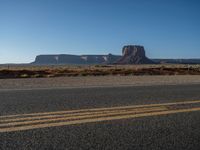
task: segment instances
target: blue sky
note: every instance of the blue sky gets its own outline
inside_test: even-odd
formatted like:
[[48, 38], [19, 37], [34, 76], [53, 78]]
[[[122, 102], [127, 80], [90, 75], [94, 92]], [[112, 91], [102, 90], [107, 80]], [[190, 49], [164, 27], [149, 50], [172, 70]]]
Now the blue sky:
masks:
[[106, 54], [110, 53], [115, 54], [121, 54], [122, 46], [128, 44], [138, 44], [144, 46], [148, 57], [153, 58], [200, 58], [200, 0], [0, 0], [0, 63], [24, 63], [33, 61], [36, 55], [41, 54]]

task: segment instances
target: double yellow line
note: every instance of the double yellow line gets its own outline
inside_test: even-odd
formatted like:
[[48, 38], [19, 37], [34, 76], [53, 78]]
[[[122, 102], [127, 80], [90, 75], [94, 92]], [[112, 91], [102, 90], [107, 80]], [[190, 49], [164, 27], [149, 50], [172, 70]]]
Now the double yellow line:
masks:
[[142, 105], [126, 106], [120, 107], [102, 108], [88, 109], [72, 110], [64, 111], [50, 112], [38, 113], [24, 114], [4, 116], [0, 116], [0, 133], [7, 132], [21, 131], [26, 130], [42, 128], [61, 126], [88, 123], [104, 121], [124, 119], [142, 117], [149, 116], [162, 115], [178, 113], [185, 112], [200, 111], [200, 100], [196, 101], [190, 101], [171, 103], [156, 104]]

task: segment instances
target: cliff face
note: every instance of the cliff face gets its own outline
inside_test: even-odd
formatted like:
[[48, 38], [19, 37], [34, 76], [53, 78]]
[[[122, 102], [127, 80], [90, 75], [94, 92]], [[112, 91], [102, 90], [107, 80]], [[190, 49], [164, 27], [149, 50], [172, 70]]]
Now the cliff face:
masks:
[[67, 63], [72, 64], [76, 63], [80, 64], [83, 63], [83, 59], [82, 61], [81, 58], [79, 56], [71, 55], [40, 55], [36, 57], [34, 64], [63, 64]]
[[111, 64], [115, 62], [119, 59], [121, 58], [121, 56], [113, 55], [112, 54], [106, 55], [80, 55], [82, 56], [76, 55], [66, 55], [62, 54], [64, 55], [41, 55], [37, 56], [33, 64]]
[[32, 64], [44, 65], [53, 64], [148, 64], [163, 63], [182, 64], [200, 64], [200, 59], [151, 59], [147, 58], [145, 54], [145, 50], [143, 46], [133, 45], [126, 45], [128, 46], [124, 46], [122, 50], [122, 56], [114, 55], [110, 54], [106, 55], [68, 55], [64, 54], [60, 55], [41, 55], [37, 56], [35, 60]]
[[161, 64], [200, 64], [200, 59], [151, 59], [155, 62]]
[[156, 63], [146, 57], [144, 48], [143, 46], [131, 45], [127, 45], [129, 46], [124, 46], [122, 50], [122, 54], [123, 54], [122, 58], [117, 61], [116, 63], [119, 64], [154, 64]]
[[40, 55], [36, 57], [35, 62], [32, 63], [35, 64], [153, 64], [154, 62], [146, 57], [145, 55], [145, 51], [143, 46], [132, 45], [128, 45], [123, 47], [122, 52], [123, 56], [114, 55], [110, 54], [106, 55], [66, 55]]

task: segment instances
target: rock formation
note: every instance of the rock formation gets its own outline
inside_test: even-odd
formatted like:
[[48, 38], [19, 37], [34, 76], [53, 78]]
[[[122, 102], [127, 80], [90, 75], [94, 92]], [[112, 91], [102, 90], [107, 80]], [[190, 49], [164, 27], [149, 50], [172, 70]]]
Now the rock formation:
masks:
[[122, 52], [123, 55], [121, 56], [109, 54], [107, 55], [69, 55], [65, 54], [57, 55], [41, 55], [37, 56], [35, 60], [32, 64], [42, 65], [57, 64], [148, 64], [163, 63], [182, 64], [200, 64], [200, 59], [151, 59], [147, 58], [145, 54], [145, 50], [143, 46], [133, 45], [128, 45], [123, 47]]
[[63, 55], [41, 55], [37, 56], [35, 60], [32, 64], [44, 65], [53, 64], [111, 64], [115, 62], [122, 57], [120, 56], [110, 54], [106, 55], [73, 55], [61, 54]]
[[116, 64], [154, 64], [156, 63], [146, 57], [144, 48], [143, 46], [133, 45], [126, 45], [128, 46], [124, 46], [122, 50], [122, 54], [123, 54], [122, 58], [117, 61]]
[[159, 64], [200, 64], [200, 59], [152, 59], [153, 61]]

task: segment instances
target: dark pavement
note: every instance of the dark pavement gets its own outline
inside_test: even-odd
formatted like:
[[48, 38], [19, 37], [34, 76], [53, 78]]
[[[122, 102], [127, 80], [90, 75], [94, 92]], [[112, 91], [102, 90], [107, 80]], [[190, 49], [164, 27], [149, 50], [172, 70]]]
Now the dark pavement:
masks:
[[[0, 133], [0, 149], [25, 149], [75, 149], [120, 149], [124, 150], [129, 149], [168, 149], [176, 150], [191, 149], [199, 149], [200, 145], [200, 111], [195, 112], [181, 113], [161, 116], [145, 117], [139, 118], [118, 120], [67, 126], [38, 129], [23, 131], [4, 133]], [[57, 89], [11, 90], [0, 90], [0, 116], [27, 113], [44, 112], [68, 110], [74, 109], [93, 108], [134, 105], [188, 101], [200, 100], [200, 85], [169, 85], [167, 86], [154, 86], [122, 87], [110, 87], [88, 88], [75, 88], [71, 89], [67, 88]]]

